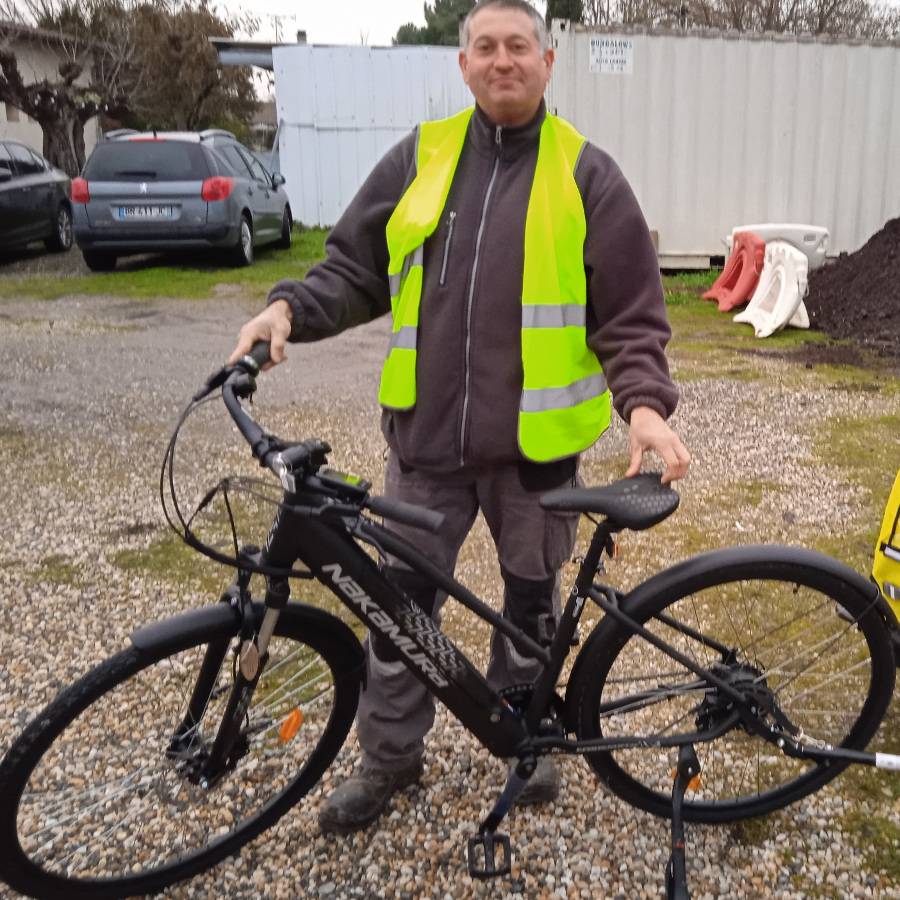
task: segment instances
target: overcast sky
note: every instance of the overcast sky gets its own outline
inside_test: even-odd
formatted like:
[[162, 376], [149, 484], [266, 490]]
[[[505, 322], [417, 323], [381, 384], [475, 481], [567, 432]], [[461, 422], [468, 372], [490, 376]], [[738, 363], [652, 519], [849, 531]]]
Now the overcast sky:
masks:
[[[255, 0], [251, 3], [234, 0], [223, 0], [229, 10], [249, 9], [260, 18], [260, 32], [253, 37], [258, 40], [276, 40], [276, 26], [280, 28], [280, 39], [286, 42], [295, 40], [297, 30], [306, 30], [308, 43], [319, 44], [333, 43], [359, 45], [363, 41], [370, 45], [388, 45], [400, 26], [410, 22], [422, 27], [425, 23], [422, 0]], [[536, 6], [543, 11], [546, 2], [535, 2]]]

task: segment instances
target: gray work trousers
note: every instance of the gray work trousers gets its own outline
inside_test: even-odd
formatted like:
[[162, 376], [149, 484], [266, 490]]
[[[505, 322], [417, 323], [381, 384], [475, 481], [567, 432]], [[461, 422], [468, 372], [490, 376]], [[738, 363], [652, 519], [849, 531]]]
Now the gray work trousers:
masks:
[[[402, 467], [392, 452], [387, 462], [385, 496], [434, 509], [446, 517], [439, 534], [388, 522], [386, 526], [409, 541], [444, 571], [452, 574], [461, 546], [481, 508], [494, 540], [504, 580], [504, 615], [538, 640], [547, 636], [536, 629], [535, 620], [559, 619], [558, 571], [573, 551], [578, 515], [549, 512], [539, 507], [539, 496], [553, 486], [523, 485], [522, 467], [515, 464], [436, 475]], [[425, 686], [398, 660], [385, 661], [377, 657], [370, 638], [366, 643], [368, 678], [357, 713], [357, 730], [364, 766], [392, 770], [402, 769], [422, 756], [425, 736], [434, 723], [435, 701]], [[522, 656], [506, 637], [493, 632], [487, 679], [495, 689], [532, 681], [541, 665], [534, 659]], [[446, 593], [436, 593], [432, 615], [438, 623]], [[388, 558], [388, 565], [406, 569], [398, 560]], [[574, 483], [574, 468], [567, 484]]]

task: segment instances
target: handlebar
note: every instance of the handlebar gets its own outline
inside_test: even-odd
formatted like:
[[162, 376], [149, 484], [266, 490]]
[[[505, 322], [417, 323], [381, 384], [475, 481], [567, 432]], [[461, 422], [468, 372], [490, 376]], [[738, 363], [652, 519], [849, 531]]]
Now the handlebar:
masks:
[[[251, 396], [255, 389], [255, 376], [269, 359], [269, 343], [257, 342], [248, 354], [232, 367], [226, 367], [208, 380], [206, 394], [218, 385], [209, 386], [225, 373], [221, 382], [223, 401], [237, 428], [249, 445], [254, 458], [277, 475], [285, 489], [292, 493], [304, 482], [313, 490], [319, 488], [324, 496], [332, 496], [319, 479], [311, 485], [312, 478], [326, 462], [326, 455], [331, 449], [327, 443], [315, 439], [297, 443], [289, 443], [265, 432], [242, 406], [241, 399]], [[443, 514], [413, 504], [378, 496], [368, 495], [368, 484], [363, 488], [348, 489], [349, 497], [339, 497], [340, 501], [349, 499], [357, 509], [366, 508], [387, 519], [435, 533], [442, 527], [445, 518]], [[345, 504], [338, 504], [338, 511], [347, 511]], [[328, 511], [330, 505], [324, 504], [321, 511]], [[329, 479], [328, 486], [332, 487], [334, 482]]]

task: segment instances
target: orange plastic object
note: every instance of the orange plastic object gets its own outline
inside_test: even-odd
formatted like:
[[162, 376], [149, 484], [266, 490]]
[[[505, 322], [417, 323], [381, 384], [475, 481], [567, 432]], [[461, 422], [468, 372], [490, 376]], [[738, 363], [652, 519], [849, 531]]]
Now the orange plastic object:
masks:
[[758, 282], [764, 265], [765, 241], [750, 232], [738, 232], [734, 237], [733, 250], [722, 272], [710, 289], [702, 295], [704, 299], [717, 301], [719, 311], [729, 311], [748, 302], [752, 295]]
[[293, 739], [299, 730], [303, 722], [303, 714], [299, 707], [293, 710], [286, 718], [282, 724], [279, 731], [279, 737], [282, 742], [286, 743]]
[[[701, 786], [701, 777], [698, 772], [687, 784], [686, 790], [695, 791]], [[673, 780], [677, 777], [677, 769], [673, 767], [670, 771], [670, 774]]]

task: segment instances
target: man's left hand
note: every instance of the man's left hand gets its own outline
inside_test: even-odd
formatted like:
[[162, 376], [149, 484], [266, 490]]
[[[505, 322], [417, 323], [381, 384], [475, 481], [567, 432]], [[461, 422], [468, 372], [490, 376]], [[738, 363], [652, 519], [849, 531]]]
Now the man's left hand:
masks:
[[648, 450], [655, 450], [666, 465], [661, 481], [665, 484], [684, 477], [690, 464], [690, 454], [676, 434], [655, 410], [646, 406], [637, 406], [632, 411], [630, 417], [630, 464], [625, 477], [633, 477], [639, 473], [644, 452]]

